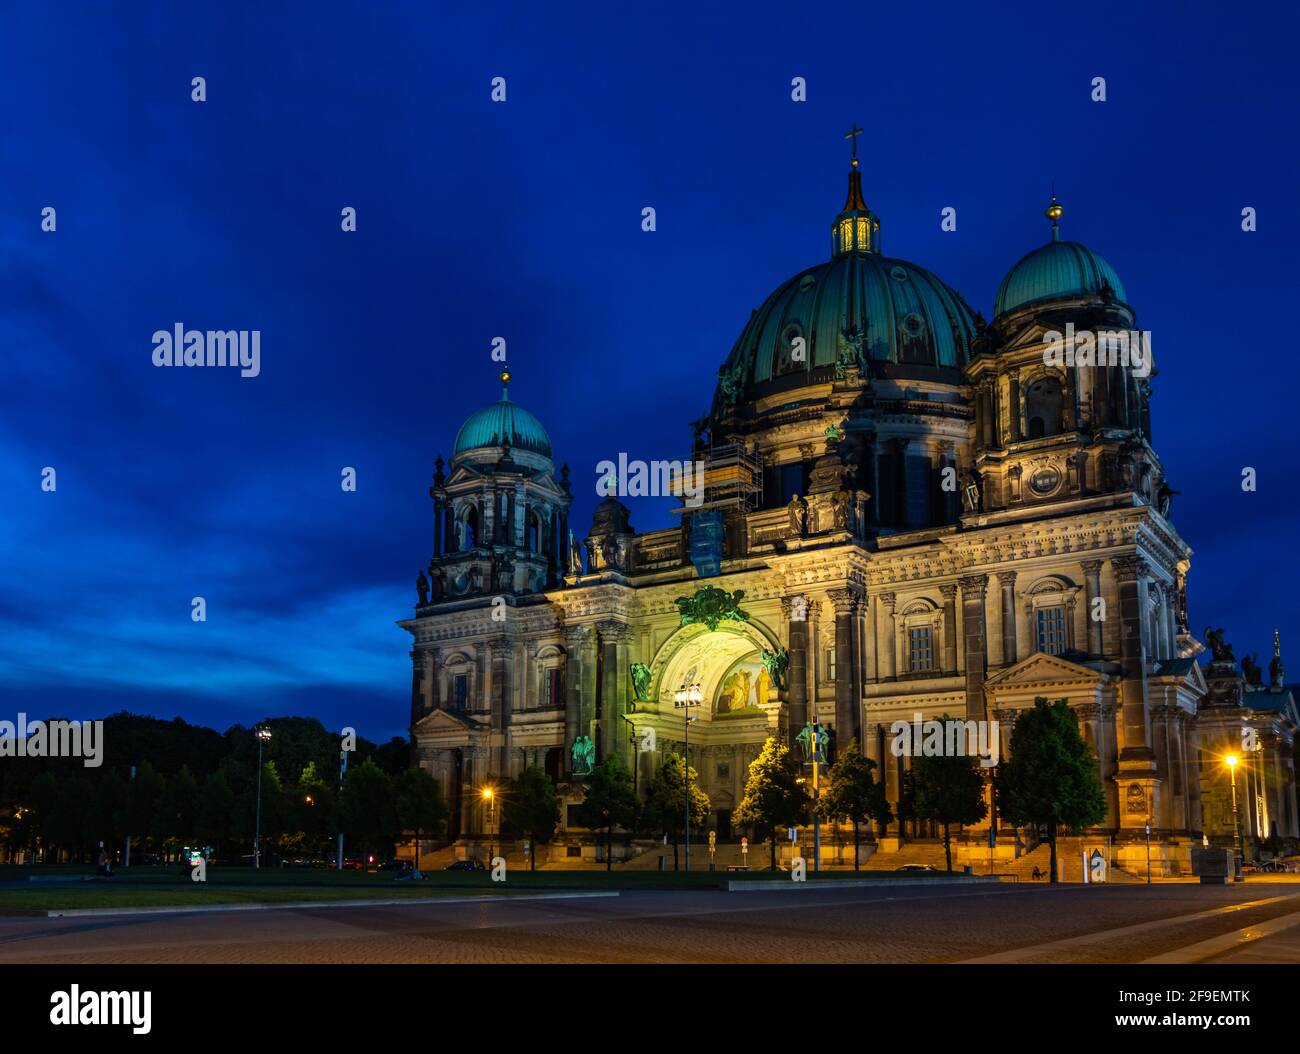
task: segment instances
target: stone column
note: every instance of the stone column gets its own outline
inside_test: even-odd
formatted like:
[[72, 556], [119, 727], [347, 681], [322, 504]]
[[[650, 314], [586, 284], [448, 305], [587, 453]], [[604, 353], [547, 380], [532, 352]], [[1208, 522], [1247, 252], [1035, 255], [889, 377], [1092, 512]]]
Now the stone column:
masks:
[[436, 494], [433, 498], [434, 510], [434, 544], [433, 553], [435, 557], [442, 555], [444, 542], [443, 538], [444, 516], [443, 510], [444, 506], [443, 499]]
[[1121, 687], [1124, 742], [1121, 760], [1142, 761], [1145, 767], [1152, 761], [1149, 709], [1144, 664], [1145, 659], [1142, 636], [1142, 586], [1148, 571], [1146, 561], [1136, 555], [1113, 558], [1112, 564], [1117, 582], [1120, 626], [1120, 662], [1124, 678]]
[[860, 738], [860, 700], [856, 697], [855, 678], [853, 667], [853, 619], [860, 596], [857, 590], [846, 588], [829, 590], [828, 595], [835, 608], [836, 671], [835, 694], [836, 731], [837, 749], [841, 749], [852, 738]]
[[1001, 587], [1001, 605], [1003, 660], [1004, 664], [1009, 665], [1017, 661], [1018, 653], [1016, 636], [1015, 583], [1017, 575], [1015, 571], [998, 572], [998, 580]]
[[[590, 625], [577, 625], [566, 630], [567, 655], [565, 673], [566, 694], [565, 721], [565, 738], [562, 761], [563, 771], [569, 777], [572, 773], [572, 746], [579, 736], [589, 734], [590, 716], [594, 695], [595, 633]], [[583, 695], [590, 667], [591, 694]]]
[[1100, 657], [1104, 654], [1103, 634], [1103, 622], [1095, 617], [1095, 599], [1102, 597], [1101, 584], [1102, 560], [1090, 560], [1083, 562], [1086, 584], [1088, 636], [1088, 649], [1090, 656]]
[[800, 594], [781, 599], [782, 612], [786, 620], [786, 634], [789, 657], [787, 701], [788, 718], [787, 725], [787, 747], [794, 748], [794, 739], [808, 721], [808, 599]]
[[427, 653], [419, 650], [413, 650], [409, 653], [412, 663], [412, 682], [410, 720], [412, 726], [427, 713], [427, 684], [426, 659]]
[[429, 711], [443, 708], [443, 704], [441, 688], [441, 680], [438, 675], [438, 669], [441, 659], [440, 648], [431, 648], [426, 653], [427, 661], [425, 669], [425, 674], [428, 686], [428, 692]]
[[490, 642], [491, 654], [490, 718], [495, 747], [492, 759], [492, 765], [494, 772], [503, 776], [508, 775], [510, 762], [510, 727], [512, 715], [512, 679], [513, 653], [515, 642], [503, 635]]
[[1021, 425], [1020, 390], [1018, 375], [1013, 372], [1008, 377], [1009, 398], [1010, 442], [1017, 442], [1022, 438]]
[[896, 661], [894, 616], [896, 596], [893, 592], [879, 594], [876, 611], [877, 615], [877, 623], [876, 632], [882, 671], [881, 680], [890, 682], [896, 681]]
[[1176, 586], [1173, 582], [1163, 583], [1164, 613], [1166, 638], [1168, 642], [1168, 657], [1173, 658], [1178, 657], [1177, 629], [1176, 620], [1177, 594]]
[[1170, 825], [1177, 833], [1184, 833], [1190, 830], [1189, 775], [1185, 752], [1185, 733], [1186, 713], [1174, 705], [1169, 727], [1170, 777]]
[[601, 623], [600, 630], [602, 657], [600, 732], [601, 730], [600, 754], [601, 760], [616, 756], [626, 762], [627, 734], [623, 717], [627, 713], [629, 688], [628, 647], [631, 631], [625, 624], [615, 621]]
[[943, 603], [943, 636], [942, 669], [945, 674], [953, 675], [957, 672], [956, 583], [945, 583], [940, 586]]
[[963, 602], [963, 618], [965, 649], [966, 713], [968, 719], [981, 720], [985, 718], [985, 704], [983, 688], [987, 664], [985, 605], [988, 575], [969, 575], [960, 579]]

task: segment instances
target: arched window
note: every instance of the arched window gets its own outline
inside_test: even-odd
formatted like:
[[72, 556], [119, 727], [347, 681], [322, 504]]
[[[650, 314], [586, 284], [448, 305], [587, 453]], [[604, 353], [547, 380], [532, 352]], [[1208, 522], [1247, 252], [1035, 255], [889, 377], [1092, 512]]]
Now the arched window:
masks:
[[468, 502], [462, 511], [458, 526], [458, 533], [459, 547], [461, 551], [468, 551], [475, 547], [479, 532], [479, 525], [478, 512], [476, 506]]
[[542, 526], [540, 517], [535, 510], [529, 513], [528, 521], [527, 546], [530, 552], [537, 553], [541, 551]]
[[1048, 376], [1037, 379], [1029, 385], [1025, 393], [1026, 437], [1030, 439], [1041, 438], [1058, 434], [1063, 430], [1063, 398], [1061, 382], [1057, 377]]

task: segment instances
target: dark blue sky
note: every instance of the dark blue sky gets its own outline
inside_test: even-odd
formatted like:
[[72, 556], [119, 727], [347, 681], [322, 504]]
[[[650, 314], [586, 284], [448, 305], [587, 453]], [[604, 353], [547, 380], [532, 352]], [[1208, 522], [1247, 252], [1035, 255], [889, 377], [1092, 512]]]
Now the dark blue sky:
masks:
[[[122, 708], [224, 726], [297, 711], [380, 738], [404, 731], [409, 699], [408, 636], [398, 628], [432, 544], [429, 475], [468, 412], [498, 396], [490, 339], [508, 338], [514, 397], [540, 417], [577, 482], [576, 528], [589, 522], [598, 459], [682, 456], [737, 332], [772, 287], [828, 254], [828, 224], [843, 201], [847, 126], [862, 124], [865, 196], [881, 217], [884, 252], [931, 268], [988, 317], [1001, 275], [1048, 234], [1042, 214], [1052, 180], [1066, 208], [1063, 231], [1111, 260], [1154, 343], [1154, 437], [1175, 488], [1174, 522], [1196, 551], [1189, 587], [1192, 625], [1223, 624], [1238, 653], [1267, 650], [1275, 623], [1299, 671], [1296, 456], [1295, 15], [1188, 4], [1091, 4], [1055, 15], [1035, 5], [732, 5], [520, 9], [511, 4], [295, 5], [100, 5], [76, 15], [33, 3], [6, 7], [0, 39], [0, 316], [7, 375], [0, 389], [0, 677], [9, 710], [91, 717]], [[152, 367], [151, 333], [175, 325], [262, 331], [262, 375]], [[659, 502], [629, 499], [638, 530], [671, 523]], [[358, 233], [339, 231], [340, 208], [358, 208]], [[341, 467], [358, 468], [358, 493], [340, 491]], [[958, 208], [958, 232], [939, 231], [942, 207]], [[1240, 232], [1242, 207], [1258, 209], [1259, 232]], [[1092, 77], [1107, 77], [1108, 102], [1089, 101]], [[793, 76], [808, 78], [808, 103], [790, 101]], [[207, 77], [208, 102], [189, 101], [193, 76]], [[58, 233], [39, 231], [44, 206], [58, 209]], [[207, 599], [208, 622], [190, 621], [190, 597]], [[1258, 469], [1258, 492], [1240, 491], [1242, 466]], [[42, 467], [58, 469], [57, 493], [40, 492]], [[640, 209], [657, 209], [658, 232], [640, 232]], [[507, 78], [508, 102], [489, 101], [494, 76]]]

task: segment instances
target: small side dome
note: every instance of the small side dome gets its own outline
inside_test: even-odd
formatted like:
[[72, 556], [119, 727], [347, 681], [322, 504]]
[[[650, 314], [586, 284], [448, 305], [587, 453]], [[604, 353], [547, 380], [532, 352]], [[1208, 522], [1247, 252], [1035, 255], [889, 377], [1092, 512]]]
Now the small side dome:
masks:
[[1027, 254], [1011, 268], [1000, 284], [995, 303], [995, 317], [1023, 307], [1054, 300], [1088, 296], [1101, 296], [1106, 288], [1116, 301], [1127, 302], [1124, 287], [1113, 267], [1101, 256], [1080, 243], [1059, 240], [1059, 219], [1064, 211], [1054, 197], [1045, 214], [1052, 220], [1052, 240]]
[[507, 443], [514, 450], [525, 450], [550, 459], [553, 449], [546, 431], [534, 415], [508, 399], [509, 372], [502, 371], [503, 390], [500, 401], [475, 412], [467, 419], [458, 432], [453, 456], [478, 448], [499, 447]]

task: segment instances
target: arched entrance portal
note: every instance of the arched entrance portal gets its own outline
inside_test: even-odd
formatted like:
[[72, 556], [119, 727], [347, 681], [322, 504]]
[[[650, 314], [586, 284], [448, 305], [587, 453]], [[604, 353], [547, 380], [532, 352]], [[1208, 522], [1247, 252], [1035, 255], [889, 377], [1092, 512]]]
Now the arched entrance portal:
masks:
[[[779, 733], [784, 699], [763, 656], [780, 651], [778, 638], [759, 622], [721, 622], [714, 631], [699, 623], [682, 627], [663, 644], [651, 665], [651, 703], [640, 703], [633, 719], [638, 728], [653, 727], [655, 748], [638, 755], [640, 785], [647, 787], [655, 769], [667, 754], [683, 753], [686, 714], [690, 712], [689, 759], [699, 785], [710, 797], [712, 808], [709, 826], [724, 843], [741, 832], [734, 831], [729, 817], [741, 800], [750, 763], [757, 757], [767, 737]], [[680, 686], [700, 685], [702, 703], [688, 711], [675, 705], [674, 695]], [[697, 833], [702, 842], [708, 835], [703, 831]]]

